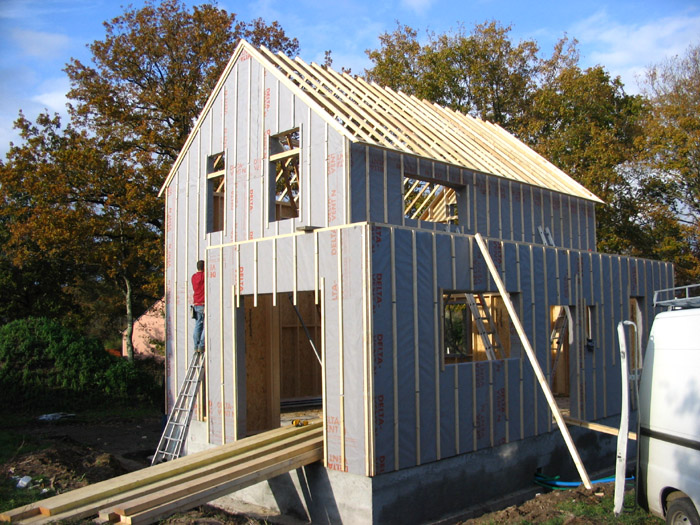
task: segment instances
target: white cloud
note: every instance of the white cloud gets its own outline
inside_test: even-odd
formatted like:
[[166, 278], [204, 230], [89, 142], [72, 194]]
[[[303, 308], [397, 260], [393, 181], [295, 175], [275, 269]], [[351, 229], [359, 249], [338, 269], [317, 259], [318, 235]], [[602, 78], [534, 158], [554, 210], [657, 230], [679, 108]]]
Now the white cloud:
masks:
[[622, 23], [611, 19], [607, 12], [603, 10], [575, 25], [570, 31], [588, 51], [587, 56], [582, 56], [582, 62], [591, 65], [603, 65], [612, 75], [621, 77], [628, 92], [637, 92], [637, 80], [650, 65], [658, 63], [675, 55], [682, 55], [690, 44], [700, 44], [700, 15], [696, 10], [643, 23]]
[[31, 98], [31, 100], [44, 107], [51, 112], [61, 112], [65, 111], [65, 107], [67, 102], [66, 91], [58, 91], [47, 92], [41, 93]]
[[431, 7], [435, 0], [401, 0], [401, 6], [411, 10], [418, 14], [423, 14]]
[[62, 56], [71, 43], [71, 39], [65, 34], [44, 32], [22, 29], [15, 29], [11, 31], [11, 37], [18, 46], [22, 53], [31, 57], [35, 57], [50, 60]]
[[70, 83], [66, 75], [61, 77], [50, 78], [43, 81], [36, 89], [38, 93], [30, 98], [33, 103], [37, 104], [51, 112], [57, 112], [62, 114], [66, 113], [66, 109], [65, 105], [67, 101], [66, 95], [70, 88]]

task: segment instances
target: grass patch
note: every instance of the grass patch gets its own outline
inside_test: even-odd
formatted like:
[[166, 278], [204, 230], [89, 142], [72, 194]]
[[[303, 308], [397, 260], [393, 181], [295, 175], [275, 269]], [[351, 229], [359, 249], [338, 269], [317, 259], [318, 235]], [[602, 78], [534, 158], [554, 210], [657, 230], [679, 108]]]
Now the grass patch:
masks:
[[54, 491], [50, 491], [42, 493], [42, 488], [28, 488], [20, 489], [16, 487], [17, 481], [10, 478], [0, 479], [0, 512], [2, 512], [35, 502], [54, 495]]
[[[659, 525], [663, 520], [650, 515], [635, 504], [634, 495], [634, 491], [628, 491], [625, 495], [623, 510], [619, 517], [615, 517], [613, 512], [614, 506], [614, 496], [610, 495], [606, 495], [596, 502], [581, 500], [563, 502], [558, 505], [559, 509], [574, 516], [587, 519], [592, 523], [608, 523], [638, 525]], [[561, 521], [551, 522], [550, 525], [558, 525], [564, 523], [565, 519], [562, 517]]]

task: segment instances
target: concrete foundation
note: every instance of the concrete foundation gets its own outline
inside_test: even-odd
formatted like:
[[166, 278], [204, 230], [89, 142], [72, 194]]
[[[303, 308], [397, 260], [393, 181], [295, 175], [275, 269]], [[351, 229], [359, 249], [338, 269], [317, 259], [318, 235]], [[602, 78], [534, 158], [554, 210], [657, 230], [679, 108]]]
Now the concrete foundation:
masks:
[[[316, 463], [211, 502], [216, 506], [233, 512], [244, 512], [250, 504], [266, 509], [271, 515], [278, 514], [316, 524], [388, 524], [448, 522], [475, 516], [495, 508], [495, 500], [503, 506], [528, 497], [533, 489], [533, 476], [537, 471], [549, 475], [558, 475], [567, 480], [579, 479], [560, 432], [556, 431], [547, 434], [485, 450], [450, 458], [420, 466], [380, 475], [373, 478], [328, 470]], [[570, 428], [588, 473], [614, 468], [615, 462], [616, 437], [584, 429]], [[615, 418], [609, 418], [604, 424], [616, 426]]]

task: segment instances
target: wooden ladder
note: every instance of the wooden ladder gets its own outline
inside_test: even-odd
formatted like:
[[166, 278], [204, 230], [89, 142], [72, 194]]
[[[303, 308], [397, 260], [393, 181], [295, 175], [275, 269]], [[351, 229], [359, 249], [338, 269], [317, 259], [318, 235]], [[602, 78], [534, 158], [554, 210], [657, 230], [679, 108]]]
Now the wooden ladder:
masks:
[[196, 351], [193, 355], [184, 380], [175, 403], [171, 412], [155, 453], [152, 460], [152, 465], [178, 458], [181, 452], [191, 417], [203, 369], [204, 351]]
[[483, 294], [470, 294], [465, 294], [467, 303], [470, 309], [478, 331], [484, 345], [487, 356], [490, 360], [494, 360], [498, 359], [497, 352], [502, 359], [503, 355], [503, 348], [488, 307], [487, 307]]

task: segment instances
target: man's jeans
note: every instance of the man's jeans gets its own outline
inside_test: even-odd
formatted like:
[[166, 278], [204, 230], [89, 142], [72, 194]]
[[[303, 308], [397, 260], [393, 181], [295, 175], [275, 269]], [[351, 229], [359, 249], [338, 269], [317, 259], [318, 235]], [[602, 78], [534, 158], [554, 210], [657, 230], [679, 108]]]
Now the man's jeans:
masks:
[[194, 334], [194, 344], [195, 350], [203, 350], [205, 345], [204, 330], [204, 305], [196, 305], [192, 308], [194, 308], [195, 323]]

